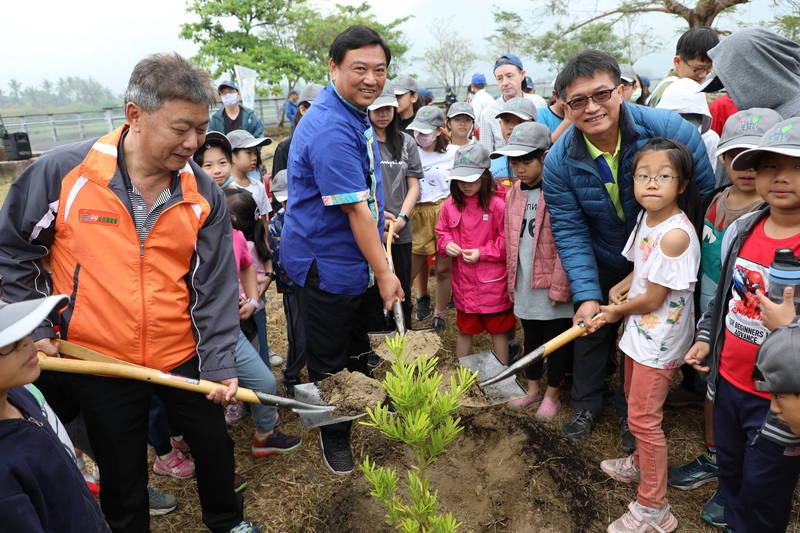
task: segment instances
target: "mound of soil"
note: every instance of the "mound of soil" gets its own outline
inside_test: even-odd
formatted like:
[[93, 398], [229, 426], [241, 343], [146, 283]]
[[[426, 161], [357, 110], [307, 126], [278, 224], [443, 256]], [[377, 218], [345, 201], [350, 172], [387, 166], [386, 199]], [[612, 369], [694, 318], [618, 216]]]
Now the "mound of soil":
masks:
[[[437, 333], [430, 331], [418, 331], [408, 330], [405, 335], [406, 345], [405, 352], [406, 358], [409, 362], [414, 360], [418, 356], [422, 354], [433, 356], [442, 348], [442, 342], [440, 337]], [[377, 339], [372, 342], [372, 348], [384, 361], [393, 362], [396, 358], [394, 353], [389, 347], [384, 339]]]
[[[458, 357], [452, 352], [444, 351], [441, 355], [436, 369], [443, 375], [442, 388], [448, 390], [451, 376], [457, 376], [457, 370], [460, 366], [458, 361]], [[492, 404], [476, 382], [461, 399], [462, 406], [471, 408], [480, 407], [490, 407]]]
[[384, 389], [379, 382], [359, 372], [351, 372], [346, 368], [317, 383], [321, 398], [327, 403], [335, 407], [335, 413], [345, 416], [354, 416], [365, 412], [367, 407], [373, 407], [382, 402], [386, 396]]
[[[579, 532], [605, 530], [608, 520], [608, 509], [616, 507], [629, 496], [624, 490], [622, 495], [614, 494], [620, 487], [600, 472], [595, 461], [589, 459], [583, 451], [551, 428], [532, 419], [497, 408], [470, 412], [462, 418], [464, 429], [447, 450], [428, 471], [432, 487], [439, 490], [440, 509], [451, 511], [462, 525], [461, 532]], [[386, 508], [369, 496], [370, 486], [362, 476], [346, 485], [317, 512], [328, 519], [324, 532], [381, 533], [393, 531], [385, 522]], [[413, 459], [401, 446], [392, 444], [393, 453], [385, 453], [386, 442], [371, 442], [364, 451], [381, 466], [391, 466], [397, 469], [401, 480], [405, 479], [404, 471], [413, 464]]]

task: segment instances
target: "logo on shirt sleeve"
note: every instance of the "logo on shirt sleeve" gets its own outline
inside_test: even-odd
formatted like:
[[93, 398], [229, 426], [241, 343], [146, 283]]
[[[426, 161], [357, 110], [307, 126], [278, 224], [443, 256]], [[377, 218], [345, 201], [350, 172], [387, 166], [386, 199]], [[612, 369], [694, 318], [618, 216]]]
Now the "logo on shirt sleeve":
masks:
[[119, 223], [119, 216], [117, 213], [88, 209], [80, 209], [78, 216], [79, 222], [84, 223], [117, 226]]

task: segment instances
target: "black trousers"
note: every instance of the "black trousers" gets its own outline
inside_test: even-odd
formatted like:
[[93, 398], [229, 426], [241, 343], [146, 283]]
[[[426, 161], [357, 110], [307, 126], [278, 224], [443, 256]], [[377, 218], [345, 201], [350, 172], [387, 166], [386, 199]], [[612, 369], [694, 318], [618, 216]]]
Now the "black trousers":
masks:
[[[196, 467], [197, 487], [201, 504], [203, 522], [212, 532], [226, 532], [242, 521], [242, 499], [233, 491], [234, 462], [232, 441], [228, 435], [222, 407], [209, 401], [201, 394], [139, 381], [86, 375], [74, 375], [73, 387], [86, 423], [89, 437], [100, 471], [101, 507], [112, 530], [116, 533], [139, 533], [149, 531], [149, 510], [147, 490], [148, 473], [147, 454], [148, 414], [151, 396], [156, 393], [163, 402], [171, 420], [175, 421], [179, 427], [175, 428], [183, 435], [191, 449]], [[191, 378], [198, 378], [199, 363], [196, 357], [172, 371]]]
[[[605, 388], [608, 361], [616, 359], [617, 336], [620, 324], [616, 323], [603, 326], [594, 333], [579, 338], [574, 341], [573, 380], [571, 391], [571, 403], [573, 410], [589, 410], [596, 416], [601, 412], [604, 406], [603, 395]], [[608, 304], [608, 291], [625, 277], [601, 272], [600, 283], [603, 298], [601, 304]], [[625, 400], [623, 387], [621, 386], [615, 391], [614, 400], [615, 409], [618, 417], [627, 417], [627, 404]], [[622, 384], [624, 382], [623, 373], [624, 365], [618, 365]]]
[[[527, 354], [572, 326], [572, 321], [568, 318], [546, 320], [521, 320], [524, 333], [524, 353]], [[569, 362], [572, 357], [573, 345], [569, 343], [555, 351], [546, 358], [548, 370], [548, 386], [559, 387], [563, 382]], [[526, 378], [539, 381], [543, 374], [544, 360], [540, 360], [525, 369]]]
[[299, 307], [299, 295], [296, 286], [283, 293], [283, 306], [286, 320], [288, 347], [283, 381], [284, 385], [295, 384], [299, 383], [299, 373], [306, 364], [306, 336], [303, 327], [303, 323]]

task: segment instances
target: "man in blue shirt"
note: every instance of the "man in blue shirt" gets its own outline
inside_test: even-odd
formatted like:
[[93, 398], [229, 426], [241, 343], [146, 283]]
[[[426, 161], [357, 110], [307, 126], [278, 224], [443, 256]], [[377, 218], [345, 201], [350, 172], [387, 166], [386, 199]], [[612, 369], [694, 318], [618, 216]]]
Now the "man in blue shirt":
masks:
[[[306, 333], [306, 351], [309, 376], [315, 382], [346, 368], [367, 373], [366, 353], [370, 351], [367, 318], [375, 314], [371, 310], [377, 290], [387, 310], [395, 300], [405, 298], [398, 278], [391, 272], [380, 241], [384, 222], [379, 152], [366, 110], [382, 92], [391, 55], [389, 49], [375, 31], [364, 26], [352, 26], [336, 37], [330, 49], [330, 82], [298, 124], [290, 149], [288, 167], [288, 203], [283, 234], [283, 267], [298, 288], [299, 309]], [[349, 441], [351, 422], [322, 426], [320, 436], [325, 464], [336, 474], [347, 474], [355, 468]]]
[[289, 92], [287, 99], [284, 104], [284, 115], [292, 130], [294, 129], [294, 120], [295, 116], [298, 111], [298, 100], [299, 96], [297, 92], [293, 90]]

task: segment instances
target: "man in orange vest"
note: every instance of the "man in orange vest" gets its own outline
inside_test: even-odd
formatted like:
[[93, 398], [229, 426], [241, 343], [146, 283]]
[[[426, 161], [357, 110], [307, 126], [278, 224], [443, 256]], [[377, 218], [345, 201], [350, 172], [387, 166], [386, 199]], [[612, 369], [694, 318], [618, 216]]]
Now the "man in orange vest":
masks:
[[81, 409], [102, 478], [101, 507], [114, 533], [149, 530], [146, 439], [148, 406], [153, 393], [159, 395], [190, 447], [197, 466], [197, 482], [204, 524], [214, 532], [253, 532], [259, 528], [243, 520], [242, 503], [233, 488], [234, 467], [233, 444], [226, 431], [222, 405], [232, 399], [238, 386], [233, 353], [238, 334], [238, 290], [229, 219], [222, 190], [190, 158], [204, 141], [210, 107], [216, 95], [207, 75], [176, 54], [147, 56], [134, 67], [125, 97], [126, 124], [99, 139], [71, 144], [46, 153], [16, 179], [0, 212], [0, 268], [7, 300], [20, 301], [52, 294], [70, 294], [68, 308], [41, 323], [32, 335], [39, 350], [57, 356], [60, 337], [115, 358], [164, 371], [221, 382], [227, 386], [204, 398], [194, 393], [137, 381], [97, 376], [69, 376], [68, 384]]

